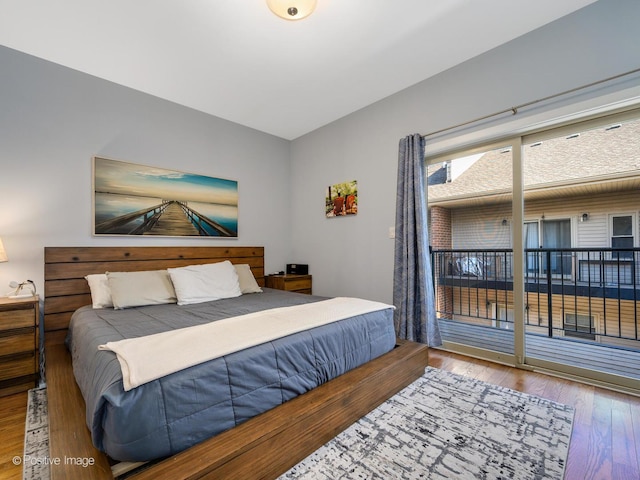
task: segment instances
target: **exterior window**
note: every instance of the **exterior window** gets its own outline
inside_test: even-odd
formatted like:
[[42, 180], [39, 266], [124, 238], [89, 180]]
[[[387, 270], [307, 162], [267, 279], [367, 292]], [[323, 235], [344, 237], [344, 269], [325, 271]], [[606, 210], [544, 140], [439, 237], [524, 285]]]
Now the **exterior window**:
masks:
[[[540, 247], [539, 230], [539, 226], [537, 221], [525, 222], [524, 227], [524, 243], [525, 249], [536, 249]], [[537, 253], [533, 252], [526, 252], [526, 263], [527, 273], [533, 275], [537, 275], [540, 269], [539, 262], [539, 257]]]
[[[623, 216], [612, 216], [612, 227], [611, 248], [634, 248], [633, 223], [633, 217], [630, 215], [625, 215]], [[613, 252], [613, 259], [630, 259], [634, 256], [632, 251]]]
[[[542, 246], [545, 248], [555, 249], [564, 248], [571, 248], [571, 227], [570, 220], [550, 220], [543, 221], [543, 237]], [[555, 276], [562, 275], [569, 275], [571, 272], [571, 256], [563, 252], [553, 251], [550, 256], [550, 273]], [[543, 270], [546, 275], [547, 272], [547, 261], [546, 256], [543, 259]]]
[[[552, 249], [571, 248], [571, 223], [569, 219], [560, 219], [558, 220], [548, 220], [525, 222], [524, 227], [524, 240], [526, 249], [537, 249], [539, 245], [545, 248]], [[571, 274], [571, 257], [570, 253], [555, 251], [550, 252], [550, 270], [547, 265], [547, 257], [546, 253], [527, 252], [526, 259], [527, 272], [532, 275], [538, 274], [545, 276], [548, 272], [554, 276], [558, 276], [562, 275], [567, 276]], [[539, 230], [543, 231], [540, 238]]]
[[565, 336], [580, 338], [591, 340], [595, 340], [595, 331], [593, 317], [585, 314], [565, 313], [564, 328], [564, 332]]

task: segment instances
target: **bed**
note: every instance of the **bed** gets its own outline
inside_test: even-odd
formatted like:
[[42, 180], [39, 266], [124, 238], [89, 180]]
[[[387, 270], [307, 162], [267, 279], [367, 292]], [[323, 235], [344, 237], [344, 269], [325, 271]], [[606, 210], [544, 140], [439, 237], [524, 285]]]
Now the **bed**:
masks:
[[[265, 394], [262, 383], [254, 397], [281, 397], [254, 409], [255, 399], [233, 407], [233, 415], [241, 417], [234, 423], [223, 423], [220, 432], [199, 433], [181, 446], [184, 432], [167, 439], [152, 435], [158, 445], [171, 445], [170, 449], [145, 451], [139, 456], [107, 446], [121, 460], [149, 460], [160, 456], [164, 459], [127, 474], [127, 478], [223, 478], [254, 477], [258, 470], [263, 478], [273, 478], [285, 471], [361, 416], [422, 374], [426, 361], [426, 347], [404, 342], [390, 342], [371, 342], [370, 358], [344, 362], [327, 379], [321, 378], [317, 387], [309, 378], [288, 384], [285, 394]], [[71, 357], [64, 344], [71, 315], [78, 310], [73, 319], [91, 317], [98, 311], [111, 320], [119, 336], [124, 328], [117, 321], [118, 310], [95, 310], [85, 306], [92, 302], [84, 276], [109, 271], [134, 272], [183, 267], [187, 265], [217, 263], [227, 260], [234, 264], [248, 264], [259, 285], [264, 285], [264, 250], [260, 247], [79, 247], [47, 247], [45, 251], [45, 353], [50, 416], [50, 458], [92, 459], [89, 466], [78, 466], [78, 462], [64, 462], [52, 466], [52, 478], [113, 478], [131, 469], [130, 463], [116, 461], [94, 448], [87, 423], [91, 426], [94, 439], [102, 449], [105, 445], [94, 427], [106, 423], [103, 411], [95, 407], [104, 397], [91, 394], [81, 377], [80, 382], [86, 396], [88, 408], [73, 375]], [[257, 346], [257, 356], [247, 357], [249, 349], [210, 362], [223, 364], [227, 370], [239, 369], [247, 377], [246, 365], [268, 363], [274, 347]], [[264, 300], [272, 307], [286, 304], [284, 295], [293, 295], [300, 304], [323, 301], [319, 298], [264, 289], [264, 294], [252, 294], [250, 311], [264, 309], [259, 304]], [[134, 394], [150, 384], [150, 392], [186, 390], [184, 380], [172, 380], [173, 374], [133, 389]], [[362, 318], [346, 328], [359, 332], [368, 324], [380, 324], [364, 337], [356, 337], [351, 343], [364, 343], [363, 339], [378, 335], [385, 338], [382, 315], [380, 319]], [[314, 342], [326, 343], [337, 336], [331, 325], [312, 329], [320, 332]], [[160, 325], [170, 315], [165, 308], [178, 308], [174, 305], [149, 307], [160, 314]], [[196, 311], [196, 317], [210, 319], [203, 313], [204, 303], [185, 307]], [[227, 310], [237, 313], [236, 299], [221, 300]], [[101, 364], [96, 371], [107, 377], [114, 375], [110, 367]], [[72, 338], [86, 335], [87, 328], [74, 331]], [[195, 420], [186, 430], [207, 421], [194, 416]], [[272, 374], [262, 372], [253, 379], [258, 382]], [[102, 329], [102, 340], [108, 341], [113, 338]], [[147, 316], [143, 306], [132, 310]], [[209, 387], [197, 391], [200, 397]], [[296, 371], [290, 377], [298, 377], [302, 372]], [[121, 397], [115, 403], [127, 402]], [[200, 364], [187, 370], [202, 368]], [[184, 397], [176, 403], [184, 404]]]

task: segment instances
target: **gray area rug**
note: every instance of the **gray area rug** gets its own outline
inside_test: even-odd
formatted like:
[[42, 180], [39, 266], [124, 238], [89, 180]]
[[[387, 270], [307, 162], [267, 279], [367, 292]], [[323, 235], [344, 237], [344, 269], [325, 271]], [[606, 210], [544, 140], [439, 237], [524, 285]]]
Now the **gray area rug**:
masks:
[[575, 409], [569, 406], [429, 367], [424, 376], [368, 414], [279, 478], [282, 479], [448, 479], [563, 479]]
[[[280, 477], [281, 480], [292, 479], [332, 480], [337, 479], [462, 479], [466, 480], [489, 479], [496, 480], [563, 479], [574, 413], [572, 407], [437, 369], [428, 367], [422, 377], [374, 410]], [[25, 459], [48, 459], [48, 423], [46, 389], [30, 390], [25, 433]], [[49, 468], [46, 462], [32, 462], [24, 461], [24, 480], [44, 480], [49, 478]]]
[[49, 443], [47, 399], [45, 387], [29, 390], [25, 428], [25, 434], [23, 464], [23, 480], [45, 480], [50, 478], [49, 467], [47, 461], [49, 457]]

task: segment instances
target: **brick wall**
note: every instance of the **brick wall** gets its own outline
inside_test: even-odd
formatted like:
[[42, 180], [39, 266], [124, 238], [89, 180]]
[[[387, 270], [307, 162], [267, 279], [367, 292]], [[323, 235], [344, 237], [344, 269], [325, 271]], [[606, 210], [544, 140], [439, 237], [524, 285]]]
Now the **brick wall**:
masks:
[[[430, 210], [430, 223], [431, 227], [430, 236], [430, 242], [431, 246], [434, 250], [443, 249], [452, 249], [451, 210], [443, 207], [433, 206]], [[447, 312], [453, 312], [453, 293], [451, 288], [447, 287], [438, 286], [438, 276], [441, 272], [437, 271], [436, 265], [433, 265], [436, 279], [435, 290], [436, 311], [439, 312], [441, 318], [452, 318], [452, 314]]]

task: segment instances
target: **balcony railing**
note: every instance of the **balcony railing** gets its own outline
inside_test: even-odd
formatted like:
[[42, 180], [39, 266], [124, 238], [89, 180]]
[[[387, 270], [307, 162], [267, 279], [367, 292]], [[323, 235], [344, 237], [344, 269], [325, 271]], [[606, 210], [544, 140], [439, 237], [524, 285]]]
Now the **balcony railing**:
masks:
[[[639, 262], [640, 248], [628, 249], [611, 248], [605, 249], [543, 249], [525, 249], [525, 327], [527, 332], [554, 337], [572, 337], [582, 340], [627, 348], [640, 349], [640, 304], [640, 267]], [[513, 252], [509, 249], [459, 250], [432, 250], [432, 260], [436, 298], [436, 309], [440, 318], [460, 320], [472, 323], [507, 329], [513, 329]]]

